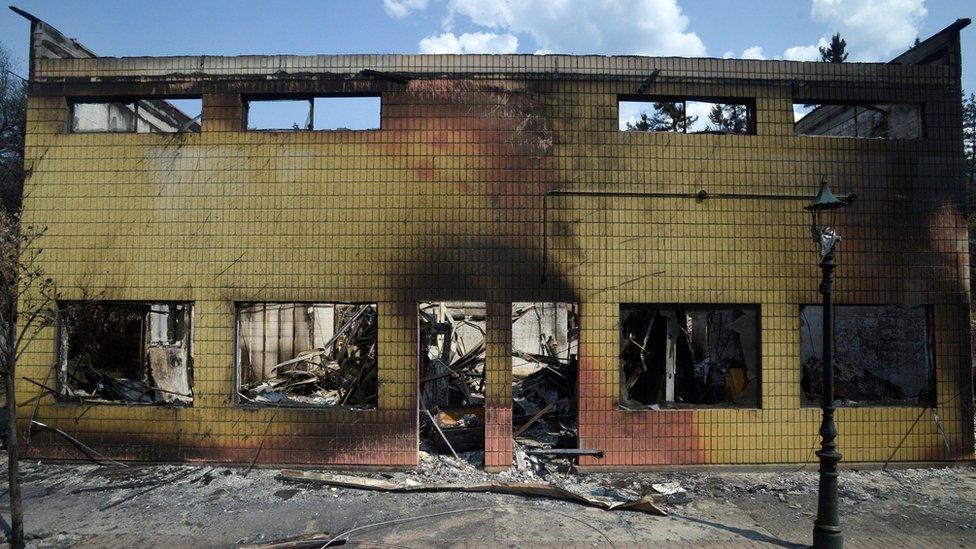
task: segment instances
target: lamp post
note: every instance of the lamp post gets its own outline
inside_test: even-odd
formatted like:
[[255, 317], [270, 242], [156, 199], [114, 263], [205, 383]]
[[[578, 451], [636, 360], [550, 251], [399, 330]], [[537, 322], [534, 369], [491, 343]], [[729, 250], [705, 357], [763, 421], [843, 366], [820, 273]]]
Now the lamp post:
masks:
[[813, 548], [843, 548], [843, 538], [839, 522], [838, 499], [838, 464], [842, 458], [836, 443], [837, 431], [834, 420], [834, 372], [832, 362], [833, 341], [832, 310], [832, 290], [833, 274], [836, 264], [834, 253], [836, 244], [842, 239], [834, 228], [837, 209], [850, 205], [857, 198], [855, 194], [839, 197], [832, 193], [824, 175], [818, 194], [805, 209], [812, 213], [812, 239], [818, 244], [820, 256], [819, 265], [822, 271], [821, 293], [823, 297], [822, 316], [822, 422], [820, 427], [821, 449], [815, 453], [820, 459], [818, 509], [813, 531]]

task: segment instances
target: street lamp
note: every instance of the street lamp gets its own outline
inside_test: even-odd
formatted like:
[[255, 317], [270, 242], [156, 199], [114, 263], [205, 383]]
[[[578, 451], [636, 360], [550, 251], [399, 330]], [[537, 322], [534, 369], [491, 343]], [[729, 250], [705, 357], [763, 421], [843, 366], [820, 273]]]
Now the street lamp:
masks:
[[823, 297], [822, 318], [822, 419], [820, 434], [822, 439], [821, 448], [816, 454], [820, 460], [818, 510], [813, 532], [813, 547], [818, 548], [843, 548], [843, 538], [839, 522], [838, 502], [837, 467], [842, 458], [836, 443], [837, 430], [834, 421], [834, 372], [832, 362], [833, 340], [832, 327], [832, 290], [833, 272], [836, 266], [834, 254], [836, 244], [842, 239], [834, 228], [837, 210], [853, 203], [856, 197], [853, 193], [843, 197], [834, 196], [824, 175], [818, 194], [805, 209], [812, 213], [811, 228], [813, 239], [818, 245], [820, 256], [819, 265], [822, 271], [821, 293]]

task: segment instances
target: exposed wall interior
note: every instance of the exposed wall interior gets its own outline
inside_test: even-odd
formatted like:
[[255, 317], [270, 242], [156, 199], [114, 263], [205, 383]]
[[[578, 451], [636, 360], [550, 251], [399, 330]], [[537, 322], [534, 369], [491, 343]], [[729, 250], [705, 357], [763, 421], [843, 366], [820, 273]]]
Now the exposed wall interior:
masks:
[[573, 303], [531, 302], [512, 303], [512, 400], [513, 438], [521, 445], [528, 448], [578, 448], [578, 414], [579, 324], [578, 305]]
[[59, 359], [57, 366], [57, 397], [59, 401], [89, 404], [154, 404], [191, 405], [193, 401], [192, 380], [192, 305], [188, 303], [64, 301], [58, 303]]
[[377, 406], [378, 387], [377, 336], [378, 314], [376, 304], [314, 303], [241, 303], [237, 305], [238, 362], [238, 396], [242, 404], [273, 406], [307, 406], [373, 408]]
[[439, 453], [449, 453], [452, 447], [456, 452], [483, 451], [485, 447], [485, 421], [486, 303], [466, 302], [425, 302], [418, 305], [419, 369], [419, 395], [421, 438]]
[[[931, 307], [920, 305], [911, 306], [889, 305], [862, 306], [842, 305], [834, 307], [834, 346], [835, 396], [837, 404], [844, 406], [863, 406], [920, 405], [935, 404], [935, 378], [934, 333]], [[808, 305], [800, 308], [801, 361], [803, 369], [801, 385], [804, 406], [819, 406], [822, 398], [822, 349], [823, 325], [822, 306]]]
[[118, 101], [75, 101], [71, 103], [70, 131], [74, 133], [166, 133], [197, 132], [201, 131], [202, 99], [175, 99], [167, 101], [150, 99]]
[[620, 310], [621, 336], [621, 393], [620, 406], [626, 409], [699, 406], [759, 407], [760, 382], [759, 343], [759, 312], [757, 307], [706, 307], [691, 305], [622, 305]]
[[882, 104], [861, 104], [795, 103], [794, 108], [798, 117], [795, 123], [795, 133], [799, 135], [865, 138], [918, 139], [925, 136], [921, 108], [918, 104], [904, 103]]

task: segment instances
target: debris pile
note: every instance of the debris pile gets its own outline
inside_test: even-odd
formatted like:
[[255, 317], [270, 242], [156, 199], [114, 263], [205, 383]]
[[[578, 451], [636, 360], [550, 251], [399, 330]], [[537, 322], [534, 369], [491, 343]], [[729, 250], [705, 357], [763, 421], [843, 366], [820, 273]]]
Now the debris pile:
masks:
[[50, 388], [35, 380], [29, 381], [56, 394], [59, 401], [104, 402], [131, 404], [168, 404], [183, 405], [192, 403], [192, 337], [189, 329], [190, 305], [181, 303], [117, 302], [96, 303], [79, 301], [62, 303], [59, 312], [60, 346], [56, 388]]
[[[540, 467], [545, 458], [543, 454], [529, 455], [554, 449], [574, 449], [578, 446], [577, 393], [579, 325], [576, 305], [564, 303], [514, 303], [512, 313], [512, 343], [513, 437], [515, 441], [515, 460], [523, 467]], [[568, 468], [570, 464], [566, 458], [576, 456], [559, 456], [563, 468]]]
[[421, 303], [419, 307], [420, 369], [420, 410], [421, 436], [430, 441], [441, 454], [483, 450], [485, 426], [484, 419], [485, 365], [485, 328], [486, 320], [484, 303]]
[[617, 490], [602, 488], [591, 490], [575, 490], [552, 483], [538, 482], [518, 482], [493, 479], [480, 482], [437, 484], [427, 484], [414, 481], [397, 482], [360, 476], [292, 470], [283, 470], [277, 477], [282, 480], [319, 483], [332, 486], [389, 492], [488, 492], [498, 494], [510, 494], [564, 500], [570, 501], [607, 510], [630, 510], [665, 516], [668, 514], [654, 504], [654, 496], [635, 497]]
[[661, 308], [643, 305], [634, 305], [621, 308], [621, 406], [628, 408], [680, 407], [684, 405], [754, 407], [758, 405], [758, 315], [756, 310], [747, 308], [697, 309], [678, 307]]
[[[377, 310], [374, 304], [334, 306], [334, 325], [338, 326], [321, 347], [303, 350], [269, 368], [268, 375], [244, 384], [239, 391], [242, 400], [251, 403], [267, 405], [360, 406], [375, 406], [377, 398]], [[253, 347], [253, 338], [244, 338], [245, 347], [250, 339]], [[319, 327], [314, 319], [309, 325]], [[247, 370], [253, 376], [255, 367]]]

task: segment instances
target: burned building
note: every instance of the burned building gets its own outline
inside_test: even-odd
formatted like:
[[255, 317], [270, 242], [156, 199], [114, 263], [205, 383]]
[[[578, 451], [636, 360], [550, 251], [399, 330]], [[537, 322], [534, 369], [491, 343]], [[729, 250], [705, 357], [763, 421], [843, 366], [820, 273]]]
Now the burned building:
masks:
[[[19, 415], [62, 430], [111, 459], [412, 467], [421, 445], [432, 451], [483, 451], [486, 469], [506, 469], [517, 450], [592, 449], [578, 461], [584, 469], [811, 462], [818, 443], [821, 326], [818, 257], [804, 207], [825, 175], [835, 190], [860, 197], [839, 215], [842, 241], [835, 290], [840, 444], [847, 462], [964, 460], [973, 458], [969, 333], [969, 276], [960, 111], [960, 20], [887, 64], [549, 55], [381, 55], [101, 57], [38, 18], [26, 14], [31, 30], [25, 221], [46, 228], [38, 263], [60, 288], [60, 322], [43, 330], [22, 356], [18, 382]], [[34, 432], [26, 451], [32, 458], [78, 458], [77, 449], [49, 432]]]

